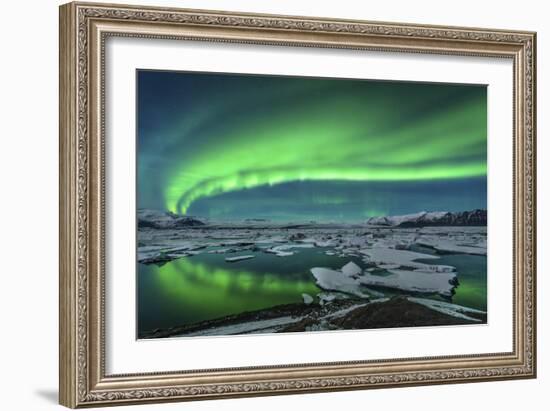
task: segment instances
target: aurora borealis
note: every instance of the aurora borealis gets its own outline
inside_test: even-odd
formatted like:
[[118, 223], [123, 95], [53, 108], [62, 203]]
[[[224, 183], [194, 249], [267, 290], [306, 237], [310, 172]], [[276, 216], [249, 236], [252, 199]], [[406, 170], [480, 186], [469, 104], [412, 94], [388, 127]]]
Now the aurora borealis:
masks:
[[279, 220], [357, 220], [374, 215], [411, 213], [423, 210], [443, 210], [456, 211], [486, 207], [487, 102], [485, 86], [268, 76], [138, 70], [137, 74], [138, 176], [138, 208], [153, 208], [223, 220], [258, 217]]

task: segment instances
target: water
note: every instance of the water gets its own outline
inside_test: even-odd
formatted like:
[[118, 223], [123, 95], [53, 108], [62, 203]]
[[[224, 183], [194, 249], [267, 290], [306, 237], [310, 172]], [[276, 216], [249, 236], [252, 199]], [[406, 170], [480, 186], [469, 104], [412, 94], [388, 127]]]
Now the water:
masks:
[[[351, 260], [364, 267], [360, 258], [350, 257], [327, 256], [321, 248], [299, 249], [294, 256], [279, 257], [261, 252], [248, 252], [224, 255], [204, 253], [196, 256], [177, 259], [160, 266], [138, 264], [138, 328], [140, 332], [189, 324], [234, 314], [302, 301], [302, 292], [313, 296], [322, 291], [317, 286], [309, 270], [313, 267], [323, 267], [338, 269]], [[486, 258], [481, 256], [459, 255], [443, 255], [437, 263], [457, 266], [460, 284], [451, 302], [475, 308], [486, 310]], [[256, 258], [230, 263], [226, 262], [225, 257], [254, 254]], [[399, 293], [383, 290], [387, 295]], [[436, 295], [425, 297], [439, 299]], [[431, 265], [434, 260], [426, 260]]]

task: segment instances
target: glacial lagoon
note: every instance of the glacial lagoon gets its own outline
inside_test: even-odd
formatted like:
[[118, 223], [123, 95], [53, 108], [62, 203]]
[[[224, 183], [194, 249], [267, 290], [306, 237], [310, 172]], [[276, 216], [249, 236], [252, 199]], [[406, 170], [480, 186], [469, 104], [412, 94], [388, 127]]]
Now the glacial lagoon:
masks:
[[[468, 309], [473, 313], [487, 312], [487, 286], [486, 227], [466, 227], [411, 229], [388, 229], [357, 227], [303, 227], [289, 228], [273, 227], [268, 229], [251, 227], [208, 227], [180, 230], [150, 230], [141, 233], [137, 277], [137, 303], [138, 336], [148, 338], [158, 330], [184, 330], [195, 324], [204, 324], [205, 329], [211, 326], [208, 321], [262, 311], [261, 321], [270, 318], [270, 327], [248, 329], [240, 324], [238, 329], [247, 332], [279, 332], [286, 329], [273, 321], [274, 314], [264, 317], [272, 308], [293, 306], [290, 324], [297, 321], [300, 307], [313, 306], [335, 300], [353, 299], [355, 306], [365, 305], [364, 301], [382, 301], [401, 295], [448, 314], [481, 322], [478, 318], [469, 316]], [[384, 277], [394, 276], [398, 273], [414, 276], [422, 274], [429, 268], [457, 278], [455, 283], [444, 289], [401, 289], [396, 281], [384, 283]], [[329, 286], [311, 272], [314, 267], [322, 268], [328, 275], [340, 276], [345, 265], [358, 271], [351, 278], [352, 287], [337, 289], [343, 285]], [[348, 305], [335, 305], [340, 311]], [[213, 325], [212, 335], [218, 335]], [[438, 249], [440, 243], [447, 246]]]

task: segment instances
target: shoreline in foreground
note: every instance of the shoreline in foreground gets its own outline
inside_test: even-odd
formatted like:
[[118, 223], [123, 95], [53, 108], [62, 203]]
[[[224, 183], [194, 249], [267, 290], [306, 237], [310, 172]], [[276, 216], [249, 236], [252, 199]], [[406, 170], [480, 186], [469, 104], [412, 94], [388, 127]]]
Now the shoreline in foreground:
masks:
[[487, 324], [487, 316], [485, 312], [449, 303], [401, 295], [388, 298], [375, 299], [370, 301], [362, 299], [345, 299], [332, 301], [330, 304], [306, 303], [287, 304], [265, 309], [232, 315], [188, 325], [153, 330], [139, 334], [138, 339], [148, 339], [178, 337], [209, 336], [297, 332], [311, 331], [348, 330], [451, 325]]

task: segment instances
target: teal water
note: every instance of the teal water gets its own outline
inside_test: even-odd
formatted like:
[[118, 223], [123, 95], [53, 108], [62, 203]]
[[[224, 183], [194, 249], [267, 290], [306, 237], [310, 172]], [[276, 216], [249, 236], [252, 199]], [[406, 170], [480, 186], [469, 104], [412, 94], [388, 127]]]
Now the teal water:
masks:
[[[302, 292], [314, 296], [320, 292], [309, 270], [313, 267], [325, 267], [338, 270], [350, 260], [361, 266], [365, 266], [360, 257], [327, 256], [321, 248], [307, 249], [297, 249], [293, 256], [281, 257], [261, 252], [245, 252], [225, 255], [204, 253], [171, 261], [161, 266], [138, 264], [137, 314], [139, 332], [184, 325], [234, 314], [302, 301]], [[437, 263], [457, 266], [460, 284], [451, 302], [474, 308], [486, 310], [486, 258], [481, 256], [459, 255], [443, 255]], [[225, 261], [226, 257], [254, 254], [256, 258], [230, 263]], [[387, 295], [400, 294], [395, 291], [381, 290]], [[436, 295], [427, 295], [426, 298], [441, 299]], [[421, 249], [425, 254], [432, 251]], [[426, 260], [431, 264], [434, 260]]]

